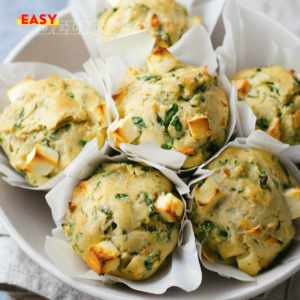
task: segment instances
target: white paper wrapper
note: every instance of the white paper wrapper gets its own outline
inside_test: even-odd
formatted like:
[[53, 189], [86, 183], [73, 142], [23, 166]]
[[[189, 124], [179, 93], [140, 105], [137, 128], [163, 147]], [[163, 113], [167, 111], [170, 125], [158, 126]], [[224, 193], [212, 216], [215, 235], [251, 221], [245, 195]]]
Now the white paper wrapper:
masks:
[[[271, 65], [281, 65], [288, 69], [292, 69], [299, 73], [300, 71], [300, 61], [299, 57], [300, 45], [300, 39], [298, 39], [286, 29], [263, 13], [253, 9], [242, 1], [232, 0], [228, 0], [224, 8], [223, 17], [226, 32], [223, 45], [216, 50], [220, 66], [220, 75], [225, 75], [229, 78], [244, 68], [251, 67], [257, 67]], [[255, 131], [256, 118], [251, 109], [245, 102], [238, 102], [237, 105], [238, 116], [237, 121], [237, 136], [246, 137]], [[300, 162], [300, 145], [295, 146], [291, 146], [287, 153], [294, 162]], [[249, 5], [249, 1], [246, 1]], [[256, 5], [262, 5], [262, 3]]]
[[[206, 64], [208, 73], [215, 75], [218, 67], [216, 57], [210, 39], [209, 35], [203, 26], [197, 26], [187, 32], [178, 43], [168, 49], [173, 55], [177, 61], [193, 65], [198, 67]], [[197, 167], [189, 169], [180, 170], [186, 158], [186, 156], [178, 152], [165, 150], [160, 147], [154, 139], [141, 145], [121, 144], [120, 147], [122, 151], [132, 158], [139, 157], [174, 170], [179, 171], [179, 173], [191, 171], [197, 169]], [[102, 60], [96, 59], [96, 62], [103, 77], [108, 91], [106, 102], [111, 109], [112, 117], [115, 121], [108, 127], [108, 132], [112, 131], [119, 120], [119, 115], [111, 95], [115, 94], [118, 88], [127, 74], [128, 67], [133, 67], [132, 65], [126, 65], [119, 56], [114, 56], [106, 59], [106, 67]], [[237, 95], [235, 87], [231, 87], [227, 77], [223, 75], [219, 77], [219, 81], [224, 88], [229, 100], [230, 122], [225, 144], [228, 142], [234, 130], [236, 122], [236, 111], [235, 107], [236, 103]], [[151, 47], [143, 51], [141, 50], [135, 58], [140, 64], [134, 67], [139, 68], [146, 65], [149, 52], [151, 51]], [[114, 142], [108, 134], [108, 140], [111, 147], [119, 151], [121, 150], [116, 148]], [[138, 48], [140, 43], [139, 39], [135, 39], [131, 48]]]
[[[7, 94], [8, 88], [17, 84], [29, 76], [36, 80], [44, 79], [49, 77], [55, 75], [61, 78], [73, 78], [82, 80], [88, 83], [95, 88], [101, 98], [105, 100], [105, 95], [106, 91], [104, 85], [101, 75], [96, 66], [94, 61], [91, 59], [86, 62], [84, 66], [87, 72], [81, 72], [73, 74], [59, 67], [53, 65], [42, 63], [32, 62], [18, 63], [0, 64], [0, 115], [6, 106], [10, 104]], [[0, 173], [4, 174], [3, 180], [11, 185], [34, 190], [41, 190], [48, 191], [60, 182], [66, 175], [66, 170], [55, 177], [42, 186], [37, 188], [29, 185], [22, 175], [17, 172], [11, 167], [7, 158], [1, 148], [0, 155]], [[111, 151], [107, 141], [106, 140], [104, 147], [99, 151], [99, 155], [106, 155]], [[96, 137], [95, 139], [89, 143], [96, 143]], [[72, 162], [68, 167], [68, 168], [72, 168]]]
[[[61, 225], [65, 218], [68, 208], [68, 202], [72, 201], [72, 196], [75, 189], [84, 178], [88, 178], [99, 164], [103, 162], [117, 162], [128, 161], [125, 155], [116, 156], [111, 158], [107, 157], [99, 156], [96, 145], [89, 145], [77, 164], [73, 164], [73, 168], [68, 170], [68, 176], [50, 192], [46, 196], [47, 201], [52, 211], [53, 217], [57, 226], [52, 233], [53, 237], [46, 236], [45, 250], [50, 257], [61, 271], [69, 276], [80, 278], [97, 280], [108, 283], [122, 282], [133, 289], [154, 294], [162, 294], [170, 287], [175, 286], [189, 292], [198, 288], [202, 280], [202, 276], [198, 258], [194, 235], [190, 221], [184, 220], [182, 226], [182, 233], [177, 246], [173, 252], [171, 260], [164, 268], [145, 281], [137, 282], [125, 279], [107, 275], [103, 276], [99, 276], [85, 264], [73, 249], [71, 244], [67, 243], [67, 239]], [[140, 162], [144, 162], [158, 169], [168, 178], [172, 181], [180, 194], [186, 194], [189, 190], [187, 186], [173, 171], [143, 160], [134, 160]], [[182, 199], [185, 205], [185, 200]]]
[[[267, 151], [279, 159], [284, 166], [290, 171], [298, 183], [300, 183], [300, 172], [292, 161], [286, 157], [285, 153], [287, 145], [283, 144], [279, 141], [270, 137], [269, 135], [262, 131], [255, 131], [247, 138], [237, 138], [235, 141], [228, 143], [225, 149], [234, 147], [244, 149], [255, 149]], [[256, 281], [256, 277], [252, 277], [248, 275], [234, 266], [224, 264], [217, 262], [212, 263], [201, 254], [201, 245], [198, 240], [196, 240], [197, 248], [199, 257], [204, 267], [211, 271], [216, 272], [221, 276], [229, 278], [234, 278], [243, 281]], [[275, 260], [274, 264], [282, 263], [286, 263], [300, 258], [300, 220], [299, 218], [293, 221], [296, 228], [296, 234], [292, 242], [287, 251], [283, 252], [285, 254], [279, 260]], [[190, 188], [195, 183], [213, 174], [215, 172], [208, 170], [199, 168], [195, 173], [193, 177], [188, 184]], [[191, 211], [196, 185], [188, 195], [187, 207], [187, 211]]]
[[[86, 28], [88, 23], [92, 29], [89, 33], [86, 29], [82, 31], [82, 37], [90, 54], [94, 57], [98, 57], [99, 55], [104, 59], [110, 56], [119, 55], [126, 63], [125, 56], [130, 55], [134, 58], [137, 53], [144, 48], [148, 48], [149, 45], [152, 50], [154, 39], [148, 34], [144, 35], [139, 32], [120, 37], [104, 42], [101, 41], [101, 36], [99, 30], [97, 33], [97, 15], [110, 6], [114, 7], [118, 4], [119, 0], [89, 0], [85, 1], [79, 0], [70, 0], [70, 6], [71, 12], [76, 24], [80, 28]], [[225, 0], [177, 0], [177, 2], [184, 6], [190, 16], [200, 15], [204, 26], [211, 35], [219, 19], [225, 2]], [[141, 38], [139, 48], [132, 48], [130, 43], [136, 39], [137, 34], [140, 40]]]

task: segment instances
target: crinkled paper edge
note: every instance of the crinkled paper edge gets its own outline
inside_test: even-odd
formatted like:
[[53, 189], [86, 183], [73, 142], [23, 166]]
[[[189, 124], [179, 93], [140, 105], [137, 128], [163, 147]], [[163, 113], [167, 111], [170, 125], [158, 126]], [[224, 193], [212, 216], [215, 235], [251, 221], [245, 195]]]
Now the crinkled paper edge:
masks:
[[[73, 164], [73, 168], [68, 170], [68, 175], [65, 179], [46, 195], [46, 199], [51, 209], [53, 218], [57, 226], [52, 232], [53, 237], [46, 236], [45, 251], [60, 270], [67, 275], [72, 277], [99, 280], [105, 283], [121, 282], [136, 290], [156, 294], [162, 294], [169, 288], [173, 286], [179, 287], [189, 292], [198, 288], [202, 280], [202, 275], [198, 258], [194, 234], [191, 223], [186, 217], [186, 210], [184, 213], [178, 245], [174, 250], [172, 254], [172, 261], [167, 264], [164, 268], [156, 273], [150, 278], [144, 281], [140, 282], [131, 281], [126, 279], [107, 275], [103, 276], [99, 276], [85, 264], [73, 249], [70, 243], [67, 243], [67, 239], [61, 225], [65, 218], [68, 208], [68, 202], [71, 201], [74, 190], [84, 178], [88, 178], [92, 175], [95, 168], [102, 162], [118, 162], [129, 161], [127, 157], [123, 155], [112, 157], [105, 156], [100, 157], [97, 153], [96, 144], [91, 144], [86, 146], [86, 151], [78, 161], [77, 165]], [[186, 184], [180, 179], [176, 173], [159, 165], [147, 161], [142, 159], [134, 159], [134, 161], [152, 166], [157, 169], [173, 182], [180, 195], [188, 193], [189, 190]], [[186, 207], [185, 199], [181, 198]], [[184, 279], [181, 277], [184, 273]], [[190, 267], [186, 268], [187, 264]]]
[[[262, 12], [256, 11], [239, 1], [233, 0], [228, 0], [225, 6], [222, 14], [225, 27], [225, 37], [222, 45], [216, 51], [220, 66], [219, 74], [221, 76], [225, 75], [229, 77], [233, 76], [237, 72], [248, 67], [275, 65], [282, 65], [288, 69], [294, 69], [300, 72], [300, 61], [299, 57], [300, 45], [300, 39], [296, 40], [284, 27], [277, 23]], [[237, 111], [237, 129], [236, 136], [241, 137], [247, 137], [255, 131], [256, 117], [251, 109], [246, 103], [238, 101], [236, 105]], [[290, 159], [296, 163], [300, 163], [300, 145], [290, 146], [285, 153]]]
[[[86, 72], [80, 72], [72, 74], [68, 71], [56, 66], [44, 63], [34, 62], [0, 64], [0, 109], [3, 109], [11, 103], [6, 95], [9, 87], [17, 84], [29, 76], [36, 80], [44, 79], [49, 77], [55, 75], [61, 78], [72, 78], [82, 80], [88, 83], [95, 88], [100, 97], [105, 100], [106, 89], [105, 89], [101, 74], [98, 69], [93, 59], [89, 59], [84, 65]], [[5, 174], [2, 179], [10, 185], [27, 189], [41, 191], [39, 190], [48, 191], [55, 187], [66, 175], [67, 169], [72, 167], [73, 162], [79, 160], [81, 156], [80, 155], [62, 172], [42, 186], [40, 187], [33, 187], [25, 180], [23, 176], [16, 171], [14, 169], [10, 164], [2, 149], [0, 150], [0, 173]], [[99, 152], [99, 156], [108, 154], [112, 151], [106, 139], [104, 146]], [[96, 142], [98, 138], [96, 138], [87, 144]], [[107, 111], [109, 108], [107, 105]]]
[[[121, 151], [117, 148], [109, 133], [113, 130], [119, 120], [119, 115], [112, 96], [117, 90], [124, 78], [127, 74], [127, 70], [130, 65], [126, 65], [119, 56], [109, 57], [105, 62], [101, 59], [96, 59], [96, 63], [104, 79], [107, 88], [106, 101], [110, 108], [113, 121], [108, 130], [108, 141], [110, 146], [116, 150], [127, 155], [132, 158], [142, 158], [156, 163], [176, 171], [180, 174], [188, 172], [195, 171], [198, 167], [186, 169], [181, 168], [187, 156], [178, 152], [165, 150], [160, 147], [154, 139], [140, 145], [124, 144], [120, 145]], [[202, 25], [193, 28], [186, 33], [179, 42], [175, 45], [168, 49], [178, 61], [197, 66], [207, 65], [208, 73], [215, 75], [218, 67], [217, 60], [208, 34]], [[229, 127], [224, 145], [227, 144], [235, 129], [236, 121], [236, 110], [237, 94], [235, 86], [231, 86], [225, 75], [221, 75], [219, 79], [228, 97], [230, 118], [229, 119]], [[138, 67], [145, 65], [148, 55], [148, 51], [140, 52], [137, 60], [141, 62]], [[137, 39], [134, 42], [133, 47], [137, 47], [141, 40]], [[211, 160], [218, 154], [214, 154], [209, 160]]]
[[[244, 149], [254, 149], [263, 150], [268, 152], [279, 159], [291, 173], [300, 185], [300, 172], [296, 166], [285, 154], [288, 145], [283, 144], [262, 131], [255, 131], [246, 138], [238, 138], [228, 144], [223, 150], [234, 147]], [[234, 266], [224, 264], [217, 262], [212, 263], [201, 254], [201, 245], [196, 238], [196, 243], [199, 257], [204, 267], [211, 271], [216, 272], [221, 276], [229, 278], [234, 278], [238, 280], [247, 282], [256, 281], [256, 278], [248, 275]], [[296, 228], [296, 234], [292, 243], [285, 253], [284, 257], [279, 260], [273, 264], [283, 263], [287, 263], [291, 261], [300, 259], [300, 220], [299, 218], [293, 221]], [[189, 182], [190, 192], [187, 196], [187, 211], [191, 211], [196, 185], [192, 189], [193, 184], [213, 174], [215, 172], [205, 169], [199, 168]]]

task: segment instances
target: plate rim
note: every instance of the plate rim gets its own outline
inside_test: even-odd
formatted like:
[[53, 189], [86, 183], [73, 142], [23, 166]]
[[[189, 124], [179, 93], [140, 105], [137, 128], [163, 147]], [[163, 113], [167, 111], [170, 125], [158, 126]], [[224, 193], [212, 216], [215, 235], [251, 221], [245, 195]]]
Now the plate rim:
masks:
[[[100, 299], [123, 299], [128, 299], [123, 292], [115, 290], [113, 295], [106, 291], [104, 291], [98, 288], [97, 295], [88, 289], [90, 284], [75, 279], [66, 275], [57, 268], [54, 263], [52, 264], [46, 259], [32, 248], [23, 238], [10, 222], [0, 205], [0, 218], [1, 222], [11, 238], [16, 242], [23, 252], [27, 255], [44, 270], [56, 278], [74, 289], [91, 296]], [[251, 291], [246, 290], [239, 295], [226, 299], [231, 300], [236, 300], [253, 298], [274, 288], [292, 276], [300, 270], [300, 262], [296, 265], [291, 264], [290, 268], [281, 277], [276, 280], [270, 280], [251, 288]], [[3, 62], [5, 64], [13, 62], [14, 60], [27, 44], [31, 42], [36, 36], [37, 29], [35, 27], [24, 36], [21, 40], [10, 52], [6, 57]], [[267, 17], [272, 23], [279, 27], [294, 39], [299, 41], [298, 37], [278, 22], [268, 16]], [[64, 17], [71, 12], [68, 6], [64, 9], [57, 12], [58, 18]], [[159, 295], [149, 294], [149, 295], [163, 298], [164, 294]], [[148, 294], [137, 291], [146, 298]], [[201, 299], [201, 291], [199, 291], [199, 299]], [[38, 29], [38, 31], [42, 30], [42, 27]], [[120, 293], [120, 295], [116, 295], [116, 293]], [[96, 286], [92, 285], [93, 289]], [[188, 299], [188, 293], [186, 293], [187, 297]]]

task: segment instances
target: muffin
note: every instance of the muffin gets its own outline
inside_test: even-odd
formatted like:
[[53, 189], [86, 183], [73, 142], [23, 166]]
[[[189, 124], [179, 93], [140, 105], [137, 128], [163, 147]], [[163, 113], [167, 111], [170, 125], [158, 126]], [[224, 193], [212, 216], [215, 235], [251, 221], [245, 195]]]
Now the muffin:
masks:
[[177, 244], [180, 224], [184, 209], [184, 204], [176, 196], [171, 182], [158, 171], [150, 167], [129, 163], [102, 163], [89, 180], [83, 182], [76, 188], [66, 216], [66, 222], [62, 224], [70, 243], [81, 258], [99, 275], [107, 274], [138, 281], [150, 277], [162, 266]]
[[217, 77], [214, 77], [207, 73], [206, 66], [197, 67], [177, 62], [167, 49], [159, 47], [148, 59], [148, 65], [137, 70], [129, 68], [128, 73], [117, 92], [113, 97], [120, 116], [120, 120], [111, 131], [110, 135], [118, 148], [121, 143], [141, 144], [154, 138], [163, 149], [181, 152], [187, 156], [183, 168], [191, 168], [199, 165], [220, 149], [224, 144], [228, 128], [229, 112], [227, 97]]
[[13, 168], [23, 175], [30, 185], [37, 187], [42, 186], [65, 169], [77, 156], [88, 142], [97, 136], [100, 149], [104, 144], [108, 125], [106, 115], [106, 104], [97, 94], [96, 90], [83, 81], [69, 78], [61, 79], [55, 76], [36, 81], [29, 77], [10, 89], [7, 95], [12, 103], [6, 107], [0, 118], [0, 144], [7, 156]]
[[300, 216], [300, 189], [295, 180], [287, 169], [283, 166], [279, 160], [268, 153], [260, 150], [249, 150], [234, 148], [229, 148], [207, 166], [207, 169], [214, 171], [214, 174], [199, 182], [195, 190], [192, 210], [189, 216], [193, 224], [194, 231], [202, 246], [202, 252], [206, 258], [213, 262], [216, 261], [227, 264], [236, 264], [239, 269], [252, 276], [257, 275], [260, 270], [267, 267], [276, 257], [283, 250], [289, 245], [295, 234], [295, 228], [291, 220]]
[[98, 18], [99, 22], [99, 30], [101, 34], [102, 41], [106, 41], [111, 39], [117, 37], [145, 29], [156, 39], [158, 45], [166, 47], [166, 48], [174, 44], [181, 38], [183, 34], [191, 28], [201, 24], [201, 19], [198, 15], [192, 18], [188, 17], [185, 7], [172, 0], [121, 0], [117, 7], [112, 7], [99, 14]]
[[270, 67], [248, 68], [243, 70], [235, 74], [232, 78], [235, 82], [238, 92], [238, 99], [245, 102], [250, 107], [257, 118], [256, 128], [264, 131], [273, 137], [285, 143], [292, 145], [300, 145], [300, 78], [295, 75], [293, 70], [287, 70], [280, 66], [268, 66]]

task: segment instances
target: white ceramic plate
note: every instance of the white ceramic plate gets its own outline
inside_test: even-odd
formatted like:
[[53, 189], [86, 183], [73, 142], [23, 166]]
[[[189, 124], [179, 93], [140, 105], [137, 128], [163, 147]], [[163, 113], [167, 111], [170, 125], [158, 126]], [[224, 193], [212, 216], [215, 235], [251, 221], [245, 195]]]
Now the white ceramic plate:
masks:
[[[50, 210], [45, 200], [43, 192], [36, 192], [12, 187], [0, 179], [0, 219], [4, 226], [11, 236], [28, 256], [51, 274], [76, 289], [95, 297], [102, 299], [131, 299], [173, 299], [199, 299], [203, 300], [214, 299], [222, 300], [247, 299], [254, 297], [274, 287], [287, 279], [300, 269], [300, 262], [291, 262], [284, 265], [275, 266], [257, 277], [257, 283], [245, 283], [232, 279], [226, 279], [202, 268], [203, 274], [203, 281], [199, 289], [191, 293], [187, 293], [177, 288], [171, 288], [163, 295], [156, 296], [135, 291], [121, 284], [106, 285], [98, 281], [76, 280], [65, 275], [59, 271], [44, 251], [45, 235], [51, 235], [51, 230], [56, 227], [51, 216]], [[82, 65], [88, 58], [88, 54], [80, 35], [37, 35], [35, 31], [28, 34], [14, 49], [4, 62], [23, 61], [37, 61], [49, 63], [65, 68], [72, 72], [82, 70]], [[224, 30], [220, 21], [213, 36], [213, 44], [216, 46], [221, 44]], [[73, 20], [67, 9], [59, 13], [59, 20]], [[280, 31], [286, 31], [282, 27]]]

